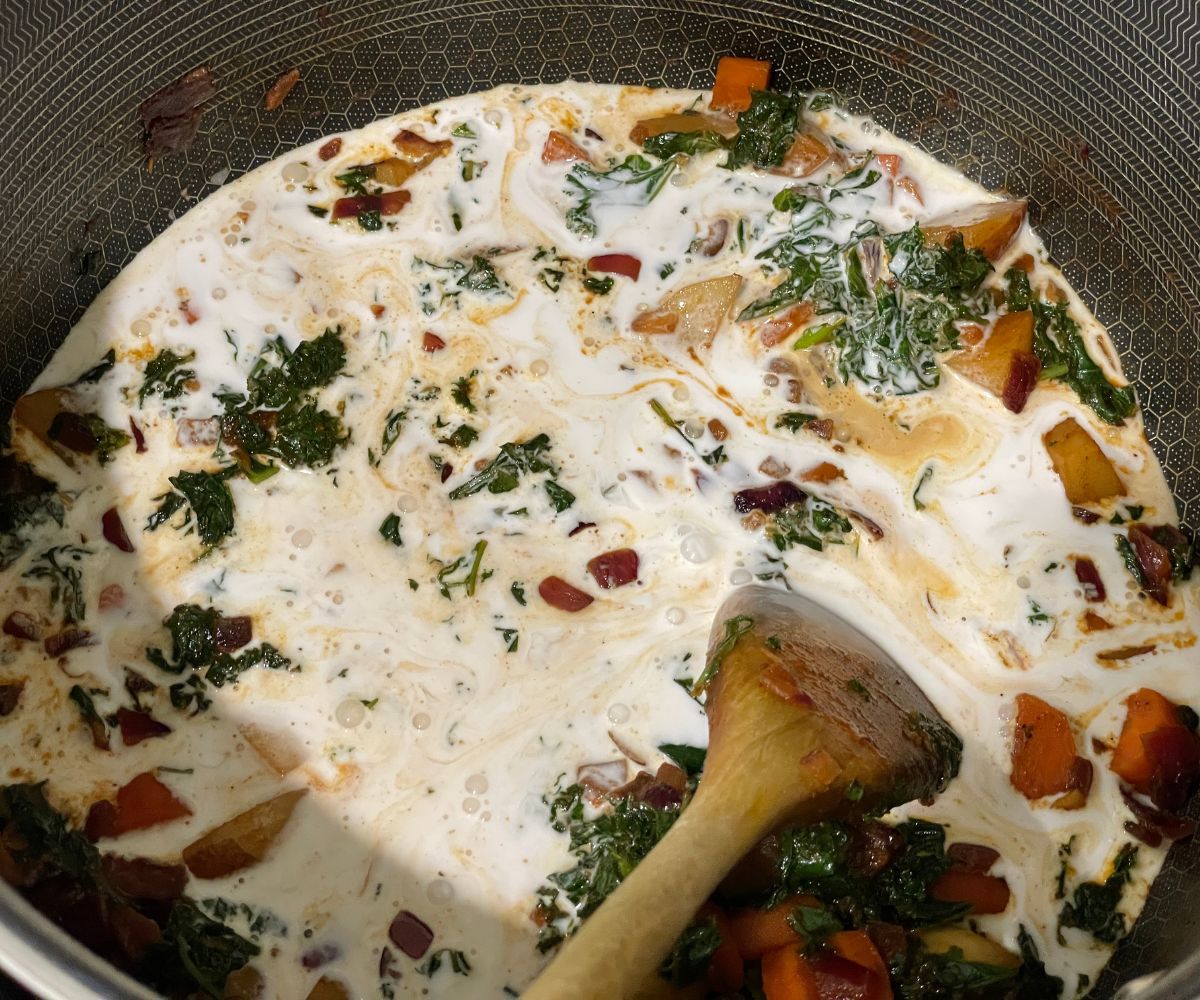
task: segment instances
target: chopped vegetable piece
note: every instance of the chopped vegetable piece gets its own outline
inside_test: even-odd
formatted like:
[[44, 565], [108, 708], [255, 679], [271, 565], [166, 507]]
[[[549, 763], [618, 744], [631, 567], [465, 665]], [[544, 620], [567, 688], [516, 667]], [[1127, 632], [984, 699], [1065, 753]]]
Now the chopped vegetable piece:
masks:
[[1180, 707], [1155, 690], [1142, 687], [1126, 698], [1126, 717], [1110, 761], [1110, 769], [1141, 794], [1150, 794], [1156, 775], [1156, 761], [1147, 750], [1146, 740], [1151, 734], [1184, 725]]
[[802, 934], [798, 932], [791, 918], [799, 907], [821, 907], [820, 900], [808, 895], [793, 895], [767, 909], [748, 908], [732, 913], [730, 920], [730, 931], [733, 941], [742, 957], [750, 960], [762, 958], [766, 954], [779, 948], [803, 946], [805, 942]]
[[1043, 441], [1053, 465], [1063, 484], [1067, 499], [1073, 505], [1096, 503], [1125, 493], [1125, 486], [1108, 457], [1088, 432], [1072, 418], [1067, 418], [1043, 435]]
[[[766, 1000], [821, 1000], [826, 995], [819, 992], [818, 983], [813, 970], [806, 958], [794, 946], [778, 948], [762, 957], [762, 987]], [[839, 997], [844, 994], [832, 994]]]
[[420, 959], [427, 951], [434, 939], [434, 933], [430, 927], [414, 913], [402, 909], [390, 924], [388, 931], [389, 939], [407, 956], [415, 960]]
[[1091, 764], [1077, 755], [1075, 738], [1068, 718], [1062, 711], [1029, 694], [1017, 695], [1010, 782], [1026, 799], [1035, 800], [1045, 796], [1080, 790], [1086, 795], [1091, 782]]
[[116, 837], [128, 832], [139, 830], [191, 815], [192, 811], [187, 805], [177, 799], [170, 789], [151, 772], [143, 772], [117, 790], [115, 803], [103, 800], [92, 805], [87, 817], [86, 828], [89, 839], [94, 841], [103, 837]]
[[997, 397], [1003, 397], [1012, 375], [1013, 367], [1018, 357], [1032, 354], [1034, 338], [1034, 317], [1031, 311], [1005, 313], [997, 319], [986, 339], [980, 346], [956, 356], [947, 363], [950, 368], [984, 388]]
[[628, 254], [620, 253], [612, 253], [594, 256], [588, 259], [587, 266], [589, 270], [604, 273], [616, 274], [627, 277], [636, 282], [640, 276], [641, 262], [638, 258]]
[[118, 708], [116, 716], [123, 744], [127, 746], [133, 746], [147, 739], [165, 736], [171, 732], [171, 728], [156, 720], [147, 712], [131, 710], [123, 706]]
[[1092, 559], [1077, 556], [1073, 561], [1076, 578], [1080, 584], [1086, 601], [1099, 603], [1106, 601], [1106, 590], [1102, 579]]
[[637, 578], [639, 563], [638, 554], [632, 549], [624, 548], [611, 551], [595, 557], [588, 562], [587, 569], [599, 586], [605, 589], [612, 589], [634, 582]]
[[133, 547], [122, 521], [119, 511], [115, 507], [107, 509], [102, 516], [102, 532], [105, 539], [121, 551], [129, 553], [135, 551]]
[[539, 594], [546, 603], [560, 610], [573, 613], [583, 610], [594, 601], [593, 597], [556, 576], [549, 576], [540, 582], [538, 588]]
[[732, 115], [750, 108], [752, 91], [763, 91], [767, 89], [771, 71], [771, 62], [731, 56], [723, 56], [719, 59], [709, 107]]
[[981, 251], [988, 260], [994, 262], [1002, 256], [1011, 244], [1024, 221], [1027, 211], [1027, 203], [1024, 199], [988, 203], [955, 212], [924, 224], [923, 231], [927, 240], [932, 244], [947, 246], [956, 235], [960, 235], [967, 249]]
[[728, 275], [687, 285], [666, 294], [657, 307], [638, 314], [630, 325], [634, 332], [646, 334], [667, 333], [675, 334], [683, 345], [710, 347], [717, 333], [727, 317], [741, 287], [742, 279], [736, 275]]
[[591, 165], [591, 156], [562, 132], [551, 129], [547, 137], [541, 155], [541, 161], [545, 164], [563, 162], [582, 162]]
[[951, 870], [945, 873], [934, 882], [930, 891], [933, 898], [941, 901], [970, 904], [972, 914], [980, 915], [1001, 913], [1007, 908], [1010, 896], [1010, 890], [1005, 879], [983, 873]]
[[182, 859], [194, 877], [207, 879], [223, 877], [259, 863], [275, 842], [306, 790], [299, 789], [286, 792], [253, 806], [203, 835], [182, 850]]

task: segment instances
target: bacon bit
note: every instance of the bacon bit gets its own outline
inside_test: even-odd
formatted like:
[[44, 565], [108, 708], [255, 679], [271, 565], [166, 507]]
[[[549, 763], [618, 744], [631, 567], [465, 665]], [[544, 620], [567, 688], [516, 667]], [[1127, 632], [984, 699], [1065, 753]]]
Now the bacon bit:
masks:
[[838, 479], [844, 478], [844, 472], [837, 466], [828, 462], [823, 462], [803, 473], [800, 478], [805, 482], [814, 482], [822, 484], [827, 484]]
[[129, 419], [130, 430], [135, 444], [136, 453], [141, 454], [147, 452], [145, 438], [143, 433], [131, 415]]
[[381, 304], [372, 304], [370, 307], [370, 311], [375, 318], [381, 318], [384, 314], [386, 310], [385, 306]]
[[220, 439], [220, 427], [217, 418], [181, 418], [177, 420], [176, 444], [180, 447], [189, 448], [214, 446]]
[[1117, 661], [1122, 661], [1155, 652], [1156, 645], [1152, 644], [1146, 645], [1131, 646], [1098, 652], [1096, 655], [1098, 660]]
[[1168, 606], [1170, 602], [1170, 584], [1172, 577], [1172, 567], [1169, 549], [1155, 537], [1171, 526], [1150, 527], [1142, 524], [1135, 524], [1129, 528], [1128, 536], [1144, 579], [1144, 591], [1162, 606]]
[[1141, 738], [1152, 768], [1149, 797], [1156, 807], [1172, 812], [1180, 812], [1186, 808], [1190, 792], [1200, 777], [1200, 736], [1183, 724], [1155, 729]]
[[189, 147], [197, 134], [204, 104], [217, 95], [216, 81], [208, 67], [202, 66], [191, 71], [147, 98], [138, 108], [144, 129], [143, 148], [148, 157], [166, 153], [183, 151]]
[[423, 335], [422, 342], [422, 351], [426, 353], [435, 353], [445, 348], [447, 344], [442, 338], [430, 331], [426, 331]]
[[812, 301], [804, 300], [761, 324], [758, 331], [761, 343], [766, 347], [774, 347], [795, 332], [810, 320], [814, 312], [814, 307]]
[[18, 705], [25, 683], [22, 679], [21, 681], [0, 683], [0, 718], [10, 716]]
[[122, 706], [117, 711], [117, 723], [121, 733], [122, 741], [125, 746], [133, 746], [147, 739], [165, 736], [171, 732], [171, 728], [156, 720], [147, 712], [131, 710]]
[[716, 441], [722, 442], [728, 439], [729, 433], [724, 424], [718, 418], [710, 418], [707, 423], [707, 428], [709, 432]]
[[1074, 570], [1076, 577], [1082, 588], [1087, 601], [1097, 603], [1105, 601], [1106, 597], [1106, 589], [1094, 563], [1090, 558], [1076, 557], [1074, 561]]
[[327, 161], [332, 159], [338, 155], [342, 149], [343, 141], [340, 137], [335, 137], [330, 139], [321, 146], [318, 151], [318, 157], [323, 161]]
[[678, 325], [680, 318], [677, 313], [669, 309], [660, 307], [643, 311], [636, 316], [631, 323], [631, 328], [634, 332], [644, 334], [673, 334]]
[[124, 526], [118, 510], [113, 507], [105, 511], [102, 516], [102, 532], [105, 539], [122, 552], [131, 553], [134, 549]]
[[782, 480], [761, 487], [746, 489], [733, 494], [734, 509], [743, 514], [756, 510], [766, 513], [774, 513], [792, 504], [800, 502], [806, 498], [806, 494], [790, 481]]
[[705, 233], [702, 237], [698, 237], [693, 241], [692, 249], [706, 257], [714, 257], [724, 246], [729, 232], [729, 221], [723, 217], [709, 223]]
[[946, 854], [951, 863], [951, 870], [964, 872], [987, 873], [1000, 858], [999, 852], [988, 846], [964, 842], [956, 842], [947, 847]]
[[281, 76], [267, 91], [264, 98], [264, 106], [267, 111], [274, 111], [278, 109], [292, 89], [300, 79], [300, 72], [299, 68], [293, 68]]
[[638, 555], [632, 548], [621, 548], [595, 557], [588, 562], [587, 569], [602, 589], [613, 589], [634, 582], [637, 578], [639, 563]]
[[599, 805], [605, 797], [625, 784], [627, 776], [627, 765], [624, 759], [581, 765], [577, 770], [577, 783], [583, 787], [586, 799], [594, 806]]
[[1090, 632], [1111, 629], [1112, 625], [1102, 617], [1089, 610], [1084, 614], [1082, 623], [1084, 630]]
[[827, 440], [831, 439], [834, 429], [834, 425], [832, 420], [828, 418], [821, 418], [821, 419], [810, 421], [805, 425], [805, 429], [815, 434], [823, 440]]
[[393, 139], [393, 143], [404, 157], [414, 163], [418, 170], [422, 168], [435, 159], [445, 155], [451, 150], [453, 143], [449, 140], [443, 140], [431, 141], [410, 130], [401, 130]]
[[324, 943], [307, 949], [301, 956], [301, 963], [304, 968], [310, 970], [316, 969], [335, 960], [341, 956], [340, 948], [336, 945], [331, 943]]
[[3, 632], [8, 635], [24, 641], [36, 640], [40, 634], [40, 629], [36, 619], [32, 616], [25, 612], [17, 610], [10, 613], [3, 622]]
[[592, 161], [589, 154], [563, 133], [557, 130], [551, 130], [548, 135], [541, 154], [541, 159], [544, 164], [578, 161], [590, 164]]
[[1100, 520], [1100, 515], [1083, 507], [1077, 506], [1072, 506], [1072, 515], [1077, 519], [1086, 524], [1092, 524]]
[[453, 468], [452, 464], [448, 462], [444, 462], [440, 471], [440, 480], [443, 484], [450, 478], [453, 473]]
[[865, 515], [853, 510], [847, 510], [846, 513], [849, 518], [865, 530], [872, 539], [877, 541], [882, 539], [885, 535], [884, 529], [874, 521]]
[[43, 642], [45, 652], [52, 657], [56, 657], [78, 647], [94, 645], [92, 632], [75, 627], [68, 627], [60, 632], [45, 638]]
[[99, 595], [98, 604], [100, 610], [104, 611], [123, 607], [126, 596], [122, 586], [116, 582], [103, 587]]
[[411, 192], [405, 189], [374, 195], [365, 195], [340, 198], [335, 201], [331, 215], [334, 220], [338, 220], [355, 217], [366, 211], [376, 211], [384, 217], [398, 214], [412, 199]]
[[1037, 384], [1042, 367], [1041, 361], [1034, 354], [1020, 351], [1013, 353], [1007, 380], [1002, 395], [1003, 405], [1012, 413], [1020, 413]]
[[434, 938], [434, 932], [426, 923], [410, 911], [401, 910], [390, 924], [387, 937], [406, 955], [413, 960], [420, 959], [426, 953]]
[[891, 864], [906, 849], [903, 837], [892, 828], [882, 823], [870, 822], [854, 830], [850, 847], [852, 862], [857, 870], [867, 875], [874, 875]]
[[568, 537], [572, 537], [585, 530], [596, 527], [595, 522], [580, 522], [568, 532]]
[[546, 603], [562, 611], [573, 613], [583, 610], [593, 602], [593, 597], [556, 576], [549, 576], [540, 582], [538, 588], [539, 594]]
[[[1196, 821], [1182, 816], [1178, 816], [1158, 809], [1136, 798], [1130, 789], [1122, 784], [1121, 793], [1127, 806], [1139, 821], [1137, 824], [1127, 824], [1125, 828], [1151, 846], [1158, 846], [1164, 838], [1171, 840], [1182, 839], [1193, 835], [1197, 827]], [[1135, 826], [1141, 830], [1152, 834], [1158, 838], [1156, 842], [1134, 831], [1130, 826]]]
[[104, 799], [94, 803], [89, 810], [85, 823], [85, 831], [89, 839], [94, 841], [104, 837], [115, 837], [131, 831], [143, 829], [192, 815], [190, 808], [175, 797], [169, 788], [150, 772], [143, 772], [117, 790], [115, 803]]
[[878, 163], [885, 174], [892, 178], [897, 177], [901, 167], [902, 159], [900, 155], [896, 154], [884, 154], [876, 153], [875, 158]]
[[636, 282], [640, 275], [641, 261], [632, 255], [620, 253], [596, 255], [587, 260], [587, 268], [592, 271], [615, 274], [627, 277]]
[[796, 136], [780, 165], [769, 169], [771, 173], [797, 178], [810, 176], [829, 161], [833, 155], [832, 147], [813, 131], [806, 131]]
[[219, 652], [232, 652], [245, 646], [251, 641], [253, 635], [252, 620], [249, 616], [224, 616], [216, 618], [212, 632], [213, 642]]
[[774, 695], [787, 702], [801, 705], [807, 708], [811, 708], [813, 704], [812, 698], [804, 691], [800, 687], [795, 677], [785, 665], [779, 662], [772, 662], [760, 673], [759, 684]]
[[395, 980], [401, 979], [401, 972], [393, 966], [394, 956], [391, 950], [388, 946], [384, 946], [381, 952], [378, 971], [380, 979], [389, 978]]
[[182, 896], [186, 884], [187, 874], [186, 868], [180, 864], [165, 864], [139, 857], [125, 857], [113, 854], [103, 854], [100, 859], [101, 871], [107, 883], [124, 896], [136, 900], [169, 902]]
[[190, 300], [184, 299], [179, 303], [179, 308], [188, 325], [193, 325], [198, 321], [199, 317], [190, 306]]

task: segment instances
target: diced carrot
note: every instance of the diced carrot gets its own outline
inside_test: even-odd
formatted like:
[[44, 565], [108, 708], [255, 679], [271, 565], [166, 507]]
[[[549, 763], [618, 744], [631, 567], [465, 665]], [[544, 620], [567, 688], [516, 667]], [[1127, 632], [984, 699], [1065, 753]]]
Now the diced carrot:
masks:
[[130, 831], [139, 830], [191, 815], [191, 809], [176, 798], [168, 787], [158, 780], [152, 772], [145, 772], [136, 776], [117, 791], [115, 804], [105, 800], [94, 803], [89, 811], [86, 824], [89, 837], [94, 840], [103, 837], [115, 837]]
[[899, 174], [901, 166], [901, 157], [897, 154], [880, 154], [876, 153], [875, 157], [884, 172], [889, 176], [894, 178]]
[[794, 946], [777, 948], [762, 957], [762, 985], [766, 1000], [819, 1000], [816, 979], [808, 962]]
[[881, 1000], [892, 1000], [890, 977], [882, 956], [866, 931], [861, 930], [840, 931], [830, 935], [827, 942], [828, 946], [836, 954], [865, 968], [877, 976], [881, 985], [877, 992]]
[[1012, 755], [1011, 783], [1025, 798], [1032, 800], [1053, 794], [1067, 792], [1079, 786], [1080, 769], [1076, 764], [1077, 756], [1075, 740], [1068, 717], [1060, 710], [1033, 695], [1019, 694], [1016, 700], [1017, 710]]
[[1141, 688], [1126, 699], [1127, 714], [1110, 762], [1111, 770], [1138, 791], [1147, 792], [1154, 775], [1154, 765], [1143, 743], [1144, 737], [1160, 729], [1180, 724], [1177, 706], [1161, 694], [1149, 688]]
[[573, 161], [591, 163], [590, 155], [563, 133], [557, 130], [551, 130], [548, 135], [541, 154], [542, 163], [567, 162]]
[[803, 943], [802, 937], [791, 925], [788, 919], [799, 906], [820, 907], [820, 902], [814, 897], [801, 895], [791, 897], [767, 910], [749, 908], [738, 911], [731, 918], [730, 929], [734, 943], [743, 959], [760, 959], [768, 952], [782, 947]]
[[947, 871], [931, 885], [931, 894], [935, 900], [956, 903], [970, 903], [972, 914], [993, 914], [1003, 912], [1007, 907], [1011, 895], [1006, 879], [978, 872], [960, 871]]
[[710, 103], [711, 108], [733, 114], [745, 110], [750, 107], [752, 90], [766, 90], [771, 70], [771, 62], [728, 56], [724, 56], [719, 60]]

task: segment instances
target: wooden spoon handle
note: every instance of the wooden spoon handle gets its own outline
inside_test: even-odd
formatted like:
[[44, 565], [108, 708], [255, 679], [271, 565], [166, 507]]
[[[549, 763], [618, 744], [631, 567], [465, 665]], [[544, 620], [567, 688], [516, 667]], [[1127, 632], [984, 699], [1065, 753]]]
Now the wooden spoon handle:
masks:
[[714, 795], [698, 794], [665, 837], [565, 944], [555, 960], [522, 995], [522, 1000], [619, 1000], [633, 996], [653, 976], [683, 930], [726, 873], [765, 830], [762, 816], [734, 809]]

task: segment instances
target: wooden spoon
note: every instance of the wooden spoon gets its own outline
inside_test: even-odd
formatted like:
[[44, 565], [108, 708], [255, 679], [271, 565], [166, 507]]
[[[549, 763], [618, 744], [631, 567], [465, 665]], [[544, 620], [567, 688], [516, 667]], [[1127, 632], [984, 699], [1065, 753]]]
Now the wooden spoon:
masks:
[[568, 941], [557, 957], [522, 996], [524, 1000], [613, 1000], [641, 995], [681, 933], [727, 872], [763, 837], [785, 821], [813, 822], [874, 807], [888, 807], [936, 792], [956, 773], [962, 743], [919, 689], [886, 653], [839, 617], [800, 595], [756, 586], [741, 589], [726, 600], [714, 619], [705, 671], [710, 742], [704, 772], [694, 797], [665, 837]]

